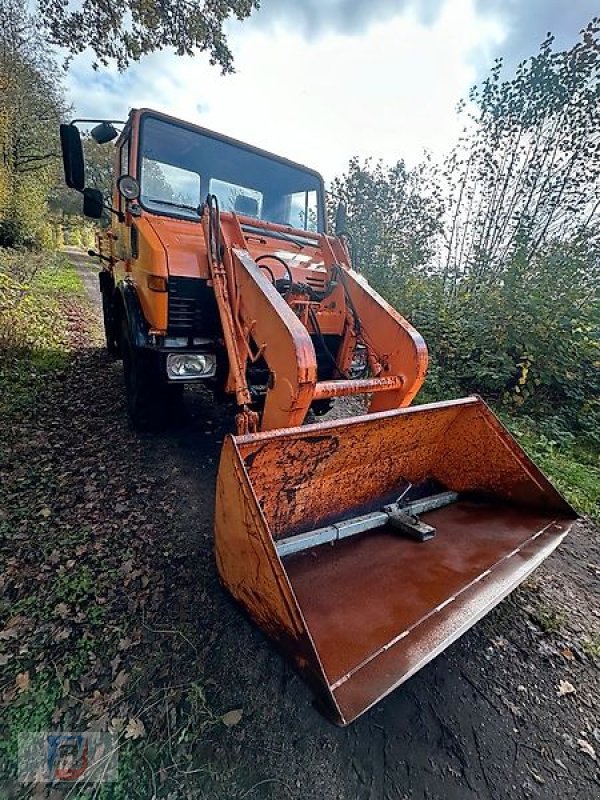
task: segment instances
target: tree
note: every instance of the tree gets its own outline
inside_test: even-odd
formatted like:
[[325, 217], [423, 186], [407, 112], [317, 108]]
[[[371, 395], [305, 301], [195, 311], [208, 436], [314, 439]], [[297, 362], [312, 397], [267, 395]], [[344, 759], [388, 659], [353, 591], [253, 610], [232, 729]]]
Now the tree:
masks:
[[343, 200], [347, 206], [354, 264], [365, 272], [376, 285], [389, 296], [394, 296], [398, 281], [413, 270], [422, 268], [430, 262], [434, 252], [436, 236], [440, 230], [443, 208], [435, 168], [428, 160], [411, 170], [401, 160], [389, 168], [381, 162], [373, 163], [369, 158], [362, 162], [354, 157], [349, 163], [348, 172], [332, 181], [332, 194]]
[[445, 174], [448, 190], [448, 216], [442, 261], [447, 288], [456, 292], [457, 284], [467, 276], [473, 279], [469, 288], [473, 291], [499, 279], [516, 255], [524, 265], [530, 265], [551, 241], [571, 241], [598, 230], [600, 212], [600, 17], [592, 20], [575, 46], [565, 52], [553, 52], [553, 36], [548, 35], [538, 54], [521, 63], [512, 79], [502, 80], [502, 61], [498, 60], [487, 79], [470, 93], [470, 105], [463, 104], [460, 110], [470, 116], [463, 136], [446, 161]]
[[563, 52], [554, 52], [550, 35], [537, 54], [521, 64], [513, 77], [503, 78], [502, 62], [497, 62], [486, 80], [472, 90], [469, 100], [459, 110], [469, 118], [462, 137], [438, 172], [429, 163], [411, 171], [400, 161], [394, 168], [353, 159], [346, 174], [334, 182], [333, 189], [349, 203], [351, 233], [357, 262], [389, 300], [419, 328], [428, 344], [431, 356], [425, 399], [438, 399], [475, 392], [542, 416], [561, 418], [569, 430], [584, 432], [597, 447], [600, 438], [600, 19], [590, 22], [577, 45]]
[[55, 175], [58, 163], [58, 126], [65, 109], [60, 71], [38, 30], [35, 19], [28, 14], [26, 0], [0, 0], [0, 244], [32, 243], [43, 225], [46, 196]]
[[100, 63], [105, 65], [111, 60], [115, 60], [120, 70], [125, 69], [131, 61], [138, 61], [142, 55], [171, 46], [178, 55], [193, 55], [196, 50], [208, 51], [211, 63], [220, 65], [224, 74], [233, 71], [233, 58], [223, 31], [224, 24], [232, 16], [240, 20], [246, 19], [259, 4], [259, 0], [164, 0], [160, 3], [153, 0], [123, 0], [119, 2], [108, 2], [104, 0], [84, 0], [73, 9], [63, 0], [50, 0], [39, 3], [39, 14], [48, 31], [51, 41], [77, 55], [89, 47], [94, 51]]

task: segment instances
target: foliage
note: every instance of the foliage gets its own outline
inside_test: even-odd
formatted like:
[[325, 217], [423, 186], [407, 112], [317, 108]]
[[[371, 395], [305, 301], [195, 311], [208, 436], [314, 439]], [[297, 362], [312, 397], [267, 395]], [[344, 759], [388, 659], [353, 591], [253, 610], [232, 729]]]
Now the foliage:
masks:
[[600, 185], [600, 61], [599, 24], [597, 19], [588, 25], [581, 42], [566, 52], [554, 53], [551, 36], [544, 42], [538, 55], [521, 64], [514, 78], [502, 81], [501, 63], [496, 64], [489, 78], [470, 93], [470, 125], [440, 173], [425, 165], [410, 173], [401, 163], [391, 170], [354, 159], [347, 174], [337, 180], [334, 190], [348, 202], [352, 243], [356, 261], [380, 290], [421, 330], [430, 348], [430, 372], [422, 400], [476, 392], [522, 414], [560, 417], [562, 429], [574, 432], [596, 447], [600, 445], [600, 245], [598, 234]]
[[53, 42], [75, 54], [81, 53], [88, 47], [92, 48], [101, 64], [106, 65], [113, 59], [122, 71], [132, 61], [138, 61], [142, 55], [168, 47], [173, 48], [178, 55], [194, 55], [195, 50], [208, 51], [211, 63], [220, 65], [224, 73], [233, 71], [233, 59], [223, 29], [224, 24], [232, 16], [240, 20], [247, 18], [258, 5], [258, 0], [170, 0], [158, 3], [147, 0], [130, 0], [117, 4], [106, 3], [101, 0], [84, 0], [74, 8], [64, 2], [39, 3], [39, 14]]
[[600, 466], [597, 447], [594, 443], [587, 444], [585, 440], [575, 435], [568, 424], [558, 416], [538, 420], [525, 415], [517, 417], [501, 412], [506, 424], [532, 458], [548, 476], [551, 481], [577, 510], [600, 522]]
[[588, 25], [580, 42], [564, 52], [553, 52], [553, 38], [550, 34], [542, 44], [539, 53], [520, 64], [513, 78], [502, 80], [502, 60], [498, 59], [486, 81], [470, 90], [469, 105], [462, 103], [458, 110], [464, 114], [468, 108], [468, 120], [463, 136], [446, 161], [444, 175], [448, 189], [448, 222], [443, 243], [443, 273], [449, 289], [455, 289], [462, 276], [470, 276], [478, 289], [499, 279], [514, 256], [530, 265], [549, 242], [598, 235], [600, 215], [600, 23], [600, 17]]
[[571, 427], [598, 441], [600, 414], [600, 278], [597, 248], [584, 241], [571, 244], [553, 244], [528, 267], [515, 258], [508, 263], [503, 281], [488, 287], [485, 293], [469, 291], [470, 281], [464, 283], [459, 294], [449, 303], [440, 278], [425, 279], [414, 277], [399, 288], [398, 301], [428, 340], [432, 357], [431, 379], [433, 391], [442, 396], [475, 392], [502, 402], [514, 410], [522, 409], [546, 415], [559, 412]]
[[[403, 277], [422, 267], [431, 259], [436, 236], [440, 230], [443, 207], [435, 169], [429, 159], [410, 171], [402, 160], [390, 168], [380, 162], [374, 163], [368, 158], [362, 164], [358, 158], [352, 158], [346, 173], [333, 181], [332, 190], [333, 198], [344, 200], [351, 223], [353, 261], [385, 291], [391, 291]], [[330, 211], [332, 217], [334, 204], [332, 198]]]
[[7, 736], [0, 738], [0, 761], [3, 766], [3, 772], [6, 777], [16, 766], [18, 749], [19, 735], [52, 730], [52, 714], [55, 707], [62, 694], [62, 688], [55, 675], [48, 669], [38, 674], [29, 690], [18, 695], [13, 701], [6, 715], [5, 721]]
[[[73, 269], [64, 257], [32, 252], [0, 249], [0, 347], [17, 346], [32, 349], [42, 346], [58, 346], [62, 341], [61, 329], [54, 317], [55, 308], [54, 302], [59, 294], [77, 292], [81, 284]], [[40, 297], [46, 298], [48, 302], [40, 302]]]
[[67, 335], [67, 321], [61, 305], [65, 299], [80, 295], [82, 290], [81, 280], [72, 266], [63, 255], [0, 249], [0, 398], [0, 414], [6, 414], [9, 403], [15, 409], [25, 409], [51, 373], [63, 366]]
[[589, 658], [594, 659], [600, 659], [600, 634], [591, 634], [589, 638], [585, 639], [582, 644], [582, 648], [584, 652]]
[[24, 0], [0, 0], [0, 246], [37, 246], [48, 243], [48, 232], [45, 228], [46, 197], [55, 177], [58, 163], [58, 125], [65, 108], [61, 78], [56, 62], [39, 32], [35, 19], [29, 14]]

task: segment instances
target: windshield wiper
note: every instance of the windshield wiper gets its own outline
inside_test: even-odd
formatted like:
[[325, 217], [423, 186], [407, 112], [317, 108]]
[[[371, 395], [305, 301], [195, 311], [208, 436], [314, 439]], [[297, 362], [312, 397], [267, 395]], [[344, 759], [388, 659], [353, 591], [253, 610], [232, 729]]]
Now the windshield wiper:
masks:
[[181, 209], [194, 211], [200, 217], [200, 205], [196, 206], [195, 207], [187, 204], [178, 203], [162, 199], [154, 198], [150, 198], [146, 197], [144, 201], [166, 205], [172, 207]]

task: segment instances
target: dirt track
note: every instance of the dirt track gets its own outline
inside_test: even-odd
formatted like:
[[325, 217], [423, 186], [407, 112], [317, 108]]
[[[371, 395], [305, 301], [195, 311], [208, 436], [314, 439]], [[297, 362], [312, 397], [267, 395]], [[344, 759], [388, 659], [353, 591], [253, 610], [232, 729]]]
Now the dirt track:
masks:
[[[598, 758], [583, 749], [582, 740], [600, 754], [600, 723], [598, 719], [598, 661], [582, 652], [582, 640], [599, 632], [600, 549], [597, 529], [580, 523], [564, 547], [543, 566], [529, 582], [442, 655], [348, 729], [335, 729], [314, 711], [310, 691], [222, 590], [216, 576], [211, 545], [214, 484], [221, 442], [231, 428], [232, 415], [212, 406], [209, 397], [197, 391], [187, 402], [188, 416], [177, 428], [157, 436], [136, 437], [127, 430], [121, 387], [121, 367], [95, 346], [78, 353], [75, 367], [89, 384], [85, 394], [93, 403], [68, 410], [78, 438], [106, 430], [110, 446], [97, 448], [102, 470], [108, 475], [116, 462], [128, 461], [128, 481], [115, 499], [116, 511], [104, 500], [104, 514], [115, 514], [133, 542], [144, 531], [155, 500], [161, 511], [154, 523], [163, 526], [143, 567], [160, 572], [160, 590], [153, 593], [143, 613], [143, 629], [152, 632], [152, 648], [145, 651], [143, 666], [148, 696], [164, 681], [196, 680], [204, 686], [209, 703], [220, 711], [242, 708], [243, 720], [233, 728], [212, 729], [203, 744], [213, 777], [202, 777], [202, 797], [291, 798], [298, 800], [399, 800], [403, 798], [451, 800], [527, 798], [592, 800], [600, 795]], [[97, 308], [96, 280], [84, 258], [74, 256]], [[543, 630], [545, 612], [559, 616], [559, 630], [551, 634]], [[577, 692], [558, 697], [559, 680], [571, 681]]]

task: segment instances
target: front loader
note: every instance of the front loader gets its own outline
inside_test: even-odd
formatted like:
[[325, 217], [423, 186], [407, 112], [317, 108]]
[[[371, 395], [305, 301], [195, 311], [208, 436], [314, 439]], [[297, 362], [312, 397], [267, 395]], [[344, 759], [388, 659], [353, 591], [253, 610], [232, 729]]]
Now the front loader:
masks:
[[[237, 404], [236, 431], [224, 442], [217, 479], [215, 522], [216, 561], [222, 583], [303, 674], [319, 698], [322, 711], [338, 724], [347, 724], [425, 665], [517, 586], [562, 541], [577, 515], [526, 455], [479, 397], [410, 407], [426, 376], [427, 350], [421, 335], [352, 269], [343, 231], [345, 214], [340, 206], [335, 237], [327, 233], [323, 180], [315, 171], [216, 133], [149, 110], [133, 110], [115, 144], [112, 202], [85, 184], [81, 138], [75, 124], [60, 126], [66, 183], [84, 194], [84, 212], [95, 218], [108, 212], [113, 222], [99, 237], [100, 279], [108, 350], [123, 360], [128, 413], [135, 428], [153, 428], [168, 420], [185, 384], [202, 382], [214, 388], [215, 398], [233, 398]], [[325, 414], [337, 398], [362, 395], [369, 399], [364, 416], [308, 423], [307, 416]], [[99, 121], [91, 136], [104, 143], [119, 135], [111, 122]]]

